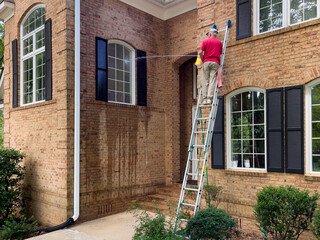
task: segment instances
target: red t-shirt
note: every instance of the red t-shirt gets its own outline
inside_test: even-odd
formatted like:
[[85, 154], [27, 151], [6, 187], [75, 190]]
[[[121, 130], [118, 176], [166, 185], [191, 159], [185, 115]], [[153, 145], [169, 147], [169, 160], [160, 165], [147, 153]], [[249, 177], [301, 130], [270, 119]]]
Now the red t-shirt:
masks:
[[220, 56], [222, 52], [222, 44], [220, 40], [213, 37], [209, 38], [208, 38], [203, 41], [200, 49], [203, 51], [204, 51], [203, 63], [207, 61], [216, 62], [220, 64]]

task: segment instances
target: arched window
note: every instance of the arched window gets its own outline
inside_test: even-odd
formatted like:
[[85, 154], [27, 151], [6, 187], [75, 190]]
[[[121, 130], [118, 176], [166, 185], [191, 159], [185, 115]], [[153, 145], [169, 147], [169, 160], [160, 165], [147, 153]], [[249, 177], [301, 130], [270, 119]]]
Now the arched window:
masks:
[[135, 51], [131, 46], [124, 42], [117, 40], [109, 40], [108, 43], [108, 101], [111, 102], [130, 104], [135, 104]]
[[24, 105], [42, 101], [46, 100], [45, 99], [45, 89], [44, 85], [45, 69], [45, 32], [44, 28], [45, 22], [45, 9], [44, 5], [38, 5], [31, 9], [22, 22], [21, 27], [21, 73], [21, 83], [20, 87], [21, 91], [21, 105]]
[[265, 125], [266, 121], [265, 106], [265, 90], [256, 88], [245, 88], [235, 91], [227, 96], [227, 136], [228, 142], [227, 146], [228, 168], [252, 169], [265, 170], [266, 168], [266, 129]]
[[308, 173], [320, 173], [320, 79], [318, 79], [306, 85], [305, 91], [306, 111], [306, 156], [307, 160], [306, 168]]

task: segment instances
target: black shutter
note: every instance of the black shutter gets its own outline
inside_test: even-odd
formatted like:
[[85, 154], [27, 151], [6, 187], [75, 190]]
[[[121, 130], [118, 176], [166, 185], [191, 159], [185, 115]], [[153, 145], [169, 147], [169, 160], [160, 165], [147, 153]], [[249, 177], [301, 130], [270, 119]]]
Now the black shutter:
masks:
[[213, 134], [213, 137], [211, 147], [211, 153], [212, 167], [216, 169], [224, 169], [225, 167], [225, 154], [224, 133], [224, 98], [225, 97], [222, 96], [218, 97], [219, 101], [219, 102]]
[[277, 88], [275, 89], [268, 89], [266, 93], [267, 97], [266, 111], [267, 117], [267, 167], [268, 171], [273, 172], [284, 172], [284, 131], [283, 127], [284, 125], [283, 116], [284, 118], [283, 111], [283, 88]]
[[147, 106], [147, 65], [146, 52], [141, 50], [137, 50], [137, 90], [138, 96], [137, 100], [138, 100], [137, 104], [141, 106]]
[[302, 85], [298, 86], [289, 87], [285, 88], [285, 131], [286, 129], [285, 138], [286, 142], [285, 146], [286, 158], [286, 172], [291, 173], [304, 173], [304, 151], [303, 120], [303, 86]]
[[237, 29], [236, 30], [236, 38], [237, 40], [249, 37], [251, 36], [251, 0], [237, 0], [236, 13], [237, 20], [236, 25]]
[[108, 99], [108, 60], [107, 62], [108, 56], [108, 40], [97, 37], [96, 38], [96, 100], [106, 101], [107, 103]]
[[51, 100], [52, 98], [52, 21], [53, 20], [49, 19], [45, 22], [45, 77], [44, 81], [45, 95], [45, 100]]
[[17, 39], [16, 39], [12, 41], [12, 56], [13, 80], [13, 90], [12, 95], [13, 93], [13, 97], [12, 102], [13, 100], [12, 107], [14, 108], [18, 107], [18, 50]]

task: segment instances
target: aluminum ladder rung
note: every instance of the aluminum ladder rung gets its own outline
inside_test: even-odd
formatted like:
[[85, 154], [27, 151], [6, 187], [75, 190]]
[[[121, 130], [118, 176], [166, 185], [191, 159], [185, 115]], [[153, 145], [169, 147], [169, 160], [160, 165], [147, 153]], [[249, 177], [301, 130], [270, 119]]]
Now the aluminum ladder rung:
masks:
[[190, 159], [190, 161], [199, 161], [203, 162], [205, 160], [203, 159]]
[[197, 133], [195, 134], [200, 133], [207, 133], [207, 131], [194, 131], [194, 133]]
[[182, 205], [191, 207], [195, 207], [196, 205], [195, 204], [185, 203], [181, 203]]
[[192, 145], [192, 147], [198, 148], [205, 147], [207, 145]]
[[190, 191], [198, 191], [198, 188], [190, 188], [186, 187], [183, 189]]
[[188, 173], [189, 176], [201, 176], [203, 174], [199, 173]]
[[209, 120], [211, 118], [207, 117], [199, 117], [201, 118], [197, 118], [197, 120]]
[[188, 222], [190, 220], [186, 219], [180, 219], [181, 222]]
[[206, 105], [199, 105], [200, 108], [206, 108], [210, 107], [210, 109], [212, 105], [210, 104]]

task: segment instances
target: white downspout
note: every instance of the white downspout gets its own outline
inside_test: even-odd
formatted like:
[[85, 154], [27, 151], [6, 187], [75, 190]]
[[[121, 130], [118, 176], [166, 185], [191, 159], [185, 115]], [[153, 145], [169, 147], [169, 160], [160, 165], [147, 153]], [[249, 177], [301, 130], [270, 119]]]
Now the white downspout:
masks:
[[73, 221], [77, 220], [79, 216], [80, 202], [80, 0], [75, 0], [75, 71], [75, 81], [74, 79], [75, 84], [74, 88], [75, 104], [75, 110], [74, 116], [75, 114], [74, 131], [74, 210]]

